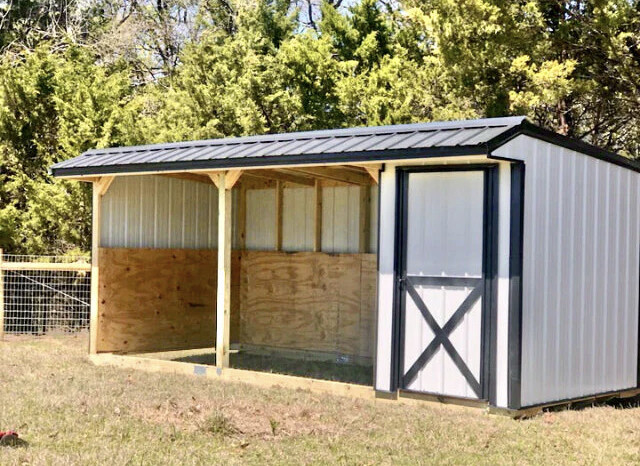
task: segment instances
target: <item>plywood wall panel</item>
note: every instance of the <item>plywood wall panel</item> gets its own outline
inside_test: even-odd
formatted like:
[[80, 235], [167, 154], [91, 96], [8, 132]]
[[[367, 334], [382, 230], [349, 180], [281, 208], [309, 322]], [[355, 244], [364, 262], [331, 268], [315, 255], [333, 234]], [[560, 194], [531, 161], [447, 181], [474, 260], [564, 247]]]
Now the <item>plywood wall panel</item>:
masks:
[[[371, 324], [374, 314], [370, 293], [375, 287], [375, 274], [370, 274], [371, 262], [375, 263], [375, 256], [356, 254], [293, 253], [246, 251], [242, 254], [241, 267], [240, 318], [240, 342], [246, 344], [315, 351], [323, 351], [371, 358]], [[364, 291], [362, 287], [362, 263], [367, 267]]]
[[[373, 355], [373, 338], [375, 314], [376, 266], [375, 254], [356, 254], [294, 253], [262, 251], [233, 251], [231, 267], [231, 342], [256, 346], [332, 353], [370, 359]], [[100, 248], [100, 267], [99, 352], [160, 351], [214, 346], [215, 341], [215, 306], [217, 254], [215, 250]]]
[[98, 352], [164, 350], [212, 346], [215, 340], [215, 301], [216, 261], [215, 252], [210, 250], [99, 248], [100, 269], [98, 337]]

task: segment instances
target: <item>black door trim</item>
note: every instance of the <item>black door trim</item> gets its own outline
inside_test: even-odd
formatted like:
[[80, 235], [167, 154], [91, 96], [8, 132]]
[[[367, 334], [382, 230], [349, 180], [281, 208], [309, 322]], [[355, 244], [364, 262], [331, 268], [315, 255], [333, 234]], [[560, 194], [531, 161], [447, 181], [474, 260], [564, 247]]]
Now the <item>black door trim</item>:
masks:
[[508, 407], [513, 410], [522, 408], [521, 401], [522, 320], [522, 289], [523, 255], [524, 209], [525, 166], [523, 162], [512, 164], [511, 169], [510, 229], [509, 278], [509, 313], [508, 336]]
[[496, 328], [497, 252], [498, 218], [498, 164], [469, 164], [463, 165], [414, 166], [400, 167], [396, 168], [396, 214], [395, 235], [396, 241], [394, 259], [394, 277], [395, 281], [392, 338], [391, 391], [403, 387], [404, 333], [406, 295], [403, 291], [406, 281], [404, 274], [406, 261], [407, 227], [408, 177], [410, 173], [425, 172], [482, 171], [484, 175], [483, 266], [483, 292], [481, 360], [480, 377], [481, 400], [486, 400], [495, 405]]

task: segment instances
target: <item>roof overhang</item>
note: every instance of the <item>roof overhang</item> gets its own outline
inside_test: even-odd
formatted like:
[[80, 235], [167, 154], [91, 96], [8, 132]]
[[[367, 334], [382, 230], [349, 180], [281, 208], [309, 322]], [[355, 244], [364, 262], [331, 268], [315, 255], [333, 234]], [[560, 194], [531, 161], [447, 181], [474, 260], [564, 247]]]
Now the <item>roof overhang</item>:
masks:
[[108, 165], [89, 167], [51, 168], [50, 172], [54, 176], [62, 178], [84, 178], [94, 176], [110, 176], [194, 172], [194, 173], [235, 169], [253, 169], [279, 167], [323, 166], [353, 164], [379, 163], [409, 160], [476, 155], [487, 155], [487, 146], [475, 146], [439, 147], [430, 148], [356, 152], [343, 153], [291, 155], [272, 157], [249, 157], [238, 159], [228, 159], [176, 162], [167, 162], [119, 165]]
[[380, 127], [343, 129], [221, 139], [91, 150], [75, 158], [56, 164], [49, 171], [56, 177], [89, 180], [93, 177], [144, 174], [159, 174], [281, 167], [322, 166], [375, 163], [462, 156], [479, 155], [498, 160], [517, 160], [493, 155], [494, 151], [520, 135], [527, 135], [640, 173], [640, 163], [575, 139], [570, 138], [536, 126], [522, 117], [501, 118], [452, 122], [440, 122]]

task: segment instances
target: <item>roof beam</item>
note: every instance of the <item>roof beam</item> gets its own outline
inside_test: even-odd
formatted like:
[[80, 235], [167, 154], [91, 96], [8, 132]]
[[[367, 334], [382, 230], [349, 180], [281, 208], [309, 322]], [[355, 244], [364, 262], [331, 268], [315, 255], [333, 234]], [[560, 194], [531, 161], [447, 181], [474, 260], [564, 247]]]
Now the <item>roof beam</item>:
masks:
[[340, 182], [342, 183], [358, 185], [363, 185], [372, 184], [369, 176], [363, 169], [361, 173], [355, 173], [350, 170], [346, 170], [341, 167], [340, 168], [326, 167], [303, 167], [299, 168], [283, 170], [289, 173], [303, 174], [317, 178]]
[[158, 174], [162, 176], [193, 181], [203, 183], [210, 185], [212, 184], [212, 179], [208, 176], [195, 173], [183, 172], [181, 173], [172, 173]]
[[296, 174], [292, 174], [284, 171], [267, 169], [261, 169], [259, 170], [245, 171], [246, 176], [292, 183], [307, 186], [314, 186], [315, 184], [313, 177]]

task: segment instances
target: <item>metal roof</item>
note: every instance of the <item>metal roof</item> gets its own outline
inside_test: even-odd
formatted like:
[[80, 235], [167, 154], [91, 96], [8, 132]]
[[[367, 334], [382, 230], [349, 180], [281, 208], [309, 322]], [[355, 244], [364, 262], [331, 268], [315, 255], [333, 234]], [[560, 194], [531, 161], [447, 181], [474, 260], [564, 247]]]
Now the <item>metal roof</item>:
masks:
[[[492, 146], [533, 128], [544, 134], [550, 133], [527, 122], [525, 116], [370, 127], [363, 127], [216, 139], [89, 150], [79, 156], [56, 164], [51, 167], [51, 173], [56, 176], [81, 176], [120, 173], [131, 173], [267, 166], [307, 163], [346, 163], [440, 156], [487, 154]], [[576, 143], [596, 149], [583, 143]]]

